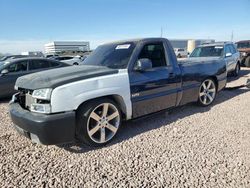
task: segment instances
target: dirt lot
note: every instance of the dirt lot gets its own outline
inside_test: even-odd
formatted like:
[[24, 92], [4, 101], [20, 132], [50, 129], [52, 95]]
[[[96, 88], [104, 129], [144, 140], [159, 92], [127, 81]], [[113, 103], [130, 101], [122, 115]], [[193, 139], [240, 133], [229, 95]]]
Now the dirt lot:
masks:
[[[220, 93], [212, 106], [204, 108], [191, 104], [187, 106], [178, 108], [168, 113], [163, 113], [135, 121], [124, 123], [117, 137], [111, 144], [104, 148], [94, 149], [78, 144], [72, 144], [60, 146], [46, 146], [33, 144], [27, 139], [18, 135], [14, 129], [8, 114], [8, 101], [0, 101], [0, 187], [74, 187], [78, 186], [85, 187], [108, 187], [151, 186], [186, 187], [250, 187], [250, 94], [249, 89], [244, 88], [236, 90], [225, 90]], [[244, 83], [250, 76], [250, 69], [244, 68], [241, 73], [241, 79], [230, 78], [228, 86], [234, 86]]]

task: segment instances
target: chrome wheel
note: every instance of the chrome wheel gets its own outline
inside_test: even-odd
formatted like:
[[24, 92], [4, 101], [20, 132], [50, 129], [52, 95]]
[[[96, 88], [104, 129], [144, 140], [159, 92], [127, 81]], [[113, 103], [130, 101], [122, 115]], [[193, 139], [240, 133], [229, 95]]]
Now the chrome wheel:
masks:
[[99, 105], [98, 105], [90, 114], [88, 118], [87, 125], [87, 132], [91, 140], [95, 142], [100, 144], [105, 143], [112, 139], [116, 133], [119, 127], [120, 123], [120, 114], [118, 109], [113, 104], [109, 103], [103, 103]]
[[208, 79], [204, 81], [200, 87], [199, 98], [200, 102], [204, 105], [206, 106], [210, 104], [214, 101], [216, 94], [216, 87], [214, 81], [213, 81], [209, 79]]

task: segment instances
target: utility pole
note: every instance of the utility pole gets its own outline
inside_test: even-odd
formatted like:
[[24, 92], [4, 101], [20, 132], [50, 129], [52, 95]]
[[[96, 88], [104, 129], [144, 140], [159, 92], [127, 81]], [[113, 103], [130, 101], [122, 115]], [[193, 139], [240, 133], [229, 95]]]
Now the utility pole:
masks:
[[163, 35], [163, 28], [161, 26], [161, 35], [160, 35], [162, 39]]

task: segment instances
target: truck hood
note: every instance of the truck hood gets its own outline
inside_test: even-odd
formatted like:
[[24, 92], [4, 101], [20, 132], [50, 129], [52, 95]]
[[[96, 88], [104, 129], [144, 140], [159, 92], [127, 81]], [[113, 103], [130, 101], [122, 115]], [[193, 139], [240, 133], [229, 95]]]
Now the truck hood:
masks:
[[179, 62], [183, 64], [184, 63], [188, 63], [201, 62], [199, 63], [203, 62], [208, 61], [213, 61], [223, 59], [220, 57], [192, 57], [188, 58], [178, 59], [178, 63]]
[[46, 88], [55, 88], [62, 85], [73, 82], [81, 80], [88, 79], [95, 77], [118, 73], [118, 70], [112, 69], [106, 67], [100, 66], [93, 66], [83, 65], [81, 66], [73, 66], [54, 69], [40, 72], [31, 74], [24, 76], [18, 78], [16, 82], [16, 87], [21, 88], [33, 90], [37, 89]]

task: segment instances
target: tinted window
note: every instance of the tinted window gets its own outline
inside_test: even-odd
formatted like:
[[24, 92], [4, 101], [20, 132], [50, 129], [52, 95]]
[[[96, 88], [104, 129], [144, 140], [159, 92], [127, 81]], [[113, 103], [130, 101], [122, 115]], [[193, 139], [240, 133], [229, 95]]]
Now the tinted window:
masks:
[[27, 66], [28, 62], [26, 61], [19, 61], [21, 62], [17, 62], [12, 64], [7, 67], [8, 71], [11, 72], [18, 72], [27, 71]]
[[144, 46], [139, 56], [139, 59], [143, 58], [147, 58], [151, 60], [152, 61], [152, 65], [153, 67], [157, 67], [166, 66], [166, 61], [165, 57], [164, 48], [162, 43], [158, 43], [160, 44], [148, 44]]
[[128, 43], [116, 44], [112, 43], [114, 44], [108, 44], [99, 46], [99, 47], [90, 54], [90, 56], [84, 60], [84, 64], [87, 65], [93, 65], [104, 66], [115, 69], [122, 69], [127, 67], [130, 57], [135, 47], [135, 44], [133, 43]]
[[50, 63], [52, 67], [55, 67], [61, 65], [59, 63], [55, 61], [51, 61]]
[[61, 60], [68, 60], [73, 59], [73, 57], [61, 57]]
[[199, 47], [195, 48], [193, 52], [191, 53], [190, 57], [213, 57], [222, 56], [223, 52], [223, 46], [206, 46], [202, 47]]
[[29, 69], [32, 70], [40, 69], [49, 68], [50, 67], [50, 63], [48, 61], [42, 60], [31, 60], [29, 65]]

